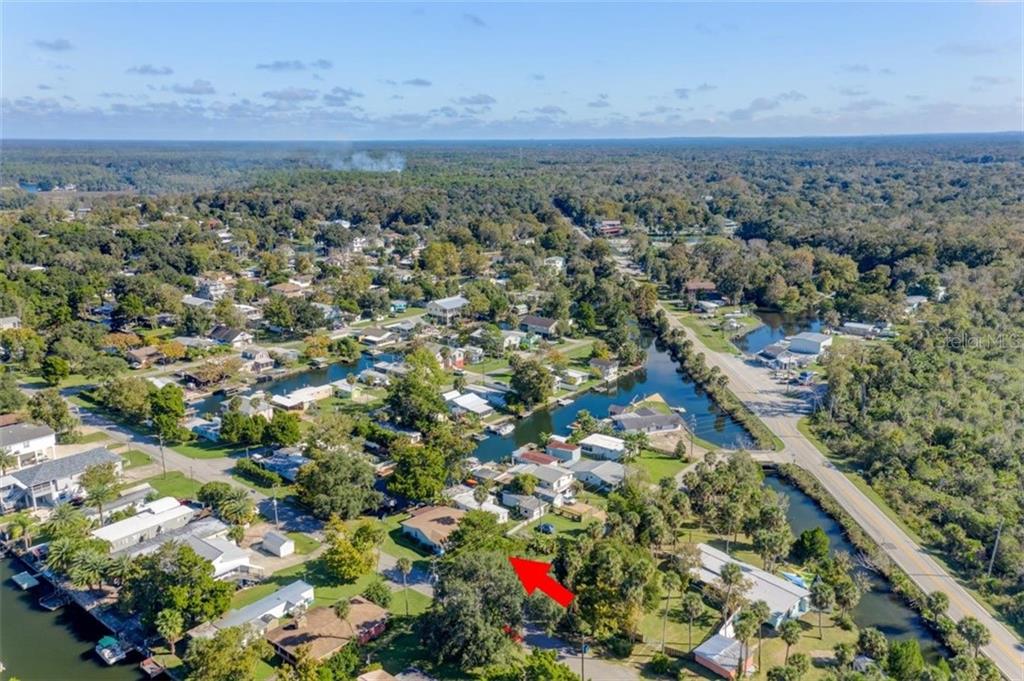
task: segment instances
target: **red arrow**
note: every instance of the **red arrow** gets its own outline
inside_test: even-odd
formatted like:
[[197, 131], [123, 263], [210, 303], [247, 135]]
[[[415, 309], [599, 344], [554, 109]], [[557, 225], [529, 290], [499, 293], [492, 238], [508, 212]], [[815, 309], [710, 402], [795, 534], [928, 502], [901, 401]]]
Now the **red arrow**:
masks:
[[575, 595], [552, 577], [548, 575], [551, 565], [547, 563], [514, 557], [509, 557], [509, 561], [523, 585], [528, 595], [539, 589], [563, 607], [568, 607]]

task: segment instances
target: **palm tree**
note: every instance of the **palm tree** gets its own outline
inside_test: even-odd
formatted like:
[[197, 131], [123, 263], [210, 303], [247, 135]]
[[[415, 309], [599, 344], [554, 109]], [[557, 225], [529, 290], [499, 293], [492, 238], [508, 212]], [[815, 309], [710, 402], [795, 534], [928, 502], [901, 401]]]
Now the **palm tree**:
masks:
[[779, 626], [778, 632], [780, 636], [786, 644], [785, 662], [788, 663], [791, 646], [795, 645], [799, 642], [802, 632], [801, 624], [796, 620], [788, 619]]
[[184, 619], [181, 612], [175, 609], [168, 608], [160, 611], [157, 615], [155, 625], [157, 632], [167, 641], [172, 655], [176, 655], [176, 643], [182, 638], [184, 631]]
[[232, 488], [221, 501], [218, 507], [218, 513], [224, 521], [234, 525], [244, 525], [251, 521], [254, 511], [254, 505], [247, 491], [240, 488]]
[[758, 650], [758, 668], [763, 669], [762, 661], [764, 624], [771, 616], [771, 610], [767, 603], [763, 600], [759, 600], [752, 603], [748, 609], [748, 615], [757, 622], [757, 630], [759, 647]]
[[661, 652], [664, 653], [665, 647], [667, 620], [671, 597], [673, 591], [678, 588], [682, 581], [677, 573], [670, 571], [663, 576], [663, 582], [666, 592], [662, 626], [661, 643]]
[[758, 621], [747, 612], [738, 616], [734, 622], [734, 632], [740, 644], [740, 650], [739, 661], [737, 667], [737, 680], [744, 677], [746, 670], [746, 661], [749, 655], [749, 641], [754, 634], [758, 627]]
[[65, 538], [87, 538], [91, 523], [79, 509], [67, 503], [62, 503], [55, 506], [43, 527], [44, 532], [50, 539]]
[[730, 562], [723, 565], [719, 577], [719, 588], [722, 594], [723, 619], [727, 617], [737, 609], [743, 598], [744, 593], [750, 588], [750, 583], [743, 576], [742, 568], [736, 563]]
[[818, 578], [811, 586], [811, 605], [818, 611], [819, 637], [823, 639], [823, 626], [822, 622], [823, 612], [833, 607], [835, 603], [835, 593], [831, 586]]
[[407, 584], [407, 577], [412, 569], [412, 563], [410, 559], [406, 557], [400, 557], [397, 561], [397, 567], [402, 577], [403, 589], [405, 601], [406, 616], [410, 616], [409, 603], [409, 598]]
[[700, 594], [691, 591], [686, 593], [681, 598], [680, 607], [683, 617], [688, 621], [688, 647], [691, 651], [693, 647], [692, 632], [693, 621], [704, 614], [704, 604]]
[[132, 557], [128, 555], [123, 555], [112, 558], [107, 573], [109, 578], [114, 581], [119, 585], [123, 585], [130, 579], [139, 573], [140, 569], [138, 565]]
[[61, 537], [50, 542], [47, 548], [46, 567], [51, 570], [62, 573], [67, 571], [71, 566], [73, 561], [81, 546], [80, 541], [69, 537]]
[[72, 561], [70, 572], [71, 581], [77, 587], [87, 587], [91, 588], [95, 585], [97, 589], [101, 587], [109, 562], [108, 556], [93, 549], [79, 551]]
[[991, 640], [991, 634], [987, 627], [974, 617], [968, 616], [962, 619], [958, 622], [956, 627], [957, 631], [970, 646], [973, 650], [975, 659], [977, 658], [981, 648], [988, 644]]
[[103, 505], [117, 498], [121, 487], [117, 470], [112, 462], [107, 464], [99, 464], [88, 467], [82, 475], [79, 482], [86, 493], [86, 503], [97, 508], [101, 526], [103, 522]]
[[13, 540], [22, 540], [25, 549], [27, 550], [31, 544], [31, 540], [38, 525], [36, 519], [27, 512], [19, 512], [13, 516], [10, 520], [6, 530], [9, 537]]

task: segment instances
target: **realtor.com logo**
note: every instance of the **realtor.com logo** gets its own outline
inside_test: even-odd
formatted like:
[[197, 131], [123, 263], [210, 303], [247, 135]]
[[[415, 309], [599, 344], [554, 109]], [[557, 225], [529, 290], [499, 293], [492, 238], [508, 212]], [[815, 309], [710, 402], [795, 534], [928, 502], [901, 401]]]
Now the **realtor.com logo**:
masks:
[[945, 344], [952, 349], [957, 350], [977, 349], [986, 350], [1008, 349], [1019, 350], [1024, 349], [1024, 333], [1015, 331], [1002, 333], [997, 332], [978, 334], [963, 331], [945, 335]]

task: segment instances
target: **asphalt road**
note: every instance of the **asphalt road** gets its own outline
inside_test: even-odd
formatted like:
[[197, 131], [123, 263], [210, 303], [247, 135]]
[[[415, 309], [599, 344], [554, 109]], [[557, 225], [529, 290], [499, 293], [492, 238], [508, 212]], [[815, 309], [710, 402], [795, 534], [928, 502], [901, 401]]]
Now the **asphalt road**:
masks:
[[944, 591], [950, 598], [948, 616], [958, 621], [966, 616], [974, 617], [984, 624], [992, 634], [992, 642], [981, 651], [995, 663], [1006, 679], [1024, 680], [1024, 644], [1005, 626], [998, 621], [926, 551], [919, 546], [824, 456], [812, 442], [797, 429], [798, 420], [811, 412], [812, 393], [804, 389], [799, 397], [793, 397], [789, 386], [778, 383], [767, 369], [752, 364], [740, 356], [712, 351], [689, 329], [675, 319], [666, 308], [672, 327], [682, 329], [698, 350], [704, 353], [709, 365], [717, 365], [729, 379], [729, 387], [785, 444], [785, 449], [777, 455], [779, 460], [793, 462], [810, 472], [895, 562], [926, 592]]

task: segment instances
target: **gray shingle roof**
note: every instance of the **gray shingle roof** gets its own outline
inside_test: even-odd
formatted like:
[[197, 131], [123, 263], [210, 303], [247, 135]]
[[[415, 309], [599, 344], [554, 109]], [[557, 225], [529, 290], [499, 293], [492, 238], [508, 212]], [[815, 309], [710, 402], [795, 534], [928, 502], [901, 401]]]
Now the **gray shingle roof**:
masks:
[[29, 423], [18, 423], [0, 428], [0, 448], [13, 446], [19, 443], [55, 434], [49, 426], [43, 425], [37, 425]]
[[70, 478], [83, 472], [90, 466], [99, 464], [121, 462], [121, 457], [102, 446], [94, 449], [65, 457], [48, 461], [11, 473], [12, 476], [27, 487], [46, 482]]

